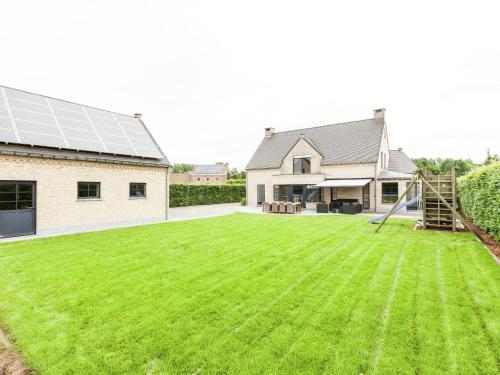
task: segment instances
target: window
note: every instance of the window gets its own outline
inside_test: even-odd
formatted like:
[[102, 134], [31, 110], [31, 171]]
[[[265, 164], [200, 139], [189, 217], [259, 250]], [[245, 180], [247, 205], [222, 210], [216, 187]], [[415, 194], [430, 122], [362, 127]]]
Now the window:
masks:
[[294, 157], [293, 162], [293, 174], [310, 174], [311, 172], [311, 158], [309, 157]]
[[274, 201], [289, 201], [288, 196], [288, 190], [289, 186], [287, 185], [274, 185], [273, 190], [274, 188], [273, 195]]
[[397, 201], [398, 197], [398, 183], [382, 183], [382, 203], [394, 203]]
[[307, 192], [306, 201], [309, 202], [318, 202], [322, 201], [322, 199], [321, 188], [317, 187], [313, 185], [308, 185], [307, 188]]
[[363, 209], [368, 210], [370, 207], [370, 186], [371, 185], [367, 184], [363, 186], [362, 195], [363, 193]]
[[28, 209], [32, 208], [33, 204], [33, 184], [29, 183], [20, 183], [2, 182], [0, 185], [0, 210], [13, 210]]
[[258, 184], [257, 187], [257, 205], [262, 205], [263, 202], [264, 204], [265, 198], [265, 185], [263, 184]]
[[146, 184], [144, 183], [130, 183], [129, 188], [129, 197], [132, 198], [141, 198], [146, 197]]
[[208, 178], [205, 180], [210, 181], [210, 179]]
[[100, 182], [78, 182], [78, 193], [77, 197], [82, 200], [89, 199], [100, 199]]
[[330, 188], [332, 189], [331, 194], [331, 199], [337, 199], [337, 188], [335, 187]]

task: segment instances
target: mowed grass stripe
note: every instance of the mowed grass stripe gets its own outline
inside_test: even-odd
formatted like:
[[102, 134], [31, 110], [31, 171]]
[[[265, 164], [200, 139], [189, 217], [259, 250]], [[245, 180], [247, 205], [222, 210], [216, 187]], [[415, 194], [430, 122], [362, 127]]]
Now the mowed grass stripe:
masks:
[[499, 349], [491, 347], [480, 318], [477, 314], [476, 310], [477, 306], [467, 286], [467, 281], [465, 280], [460, 262], [460, 246], [456, 247], [441, 242], [436, 245], [440, 248], [442, 256], [442, 262], [441, 267], [445, 283], [444, 287], [447, 298], [447, 303], [451, 328], [452, 339], [455, 344], [456, 351], [457, 373], [475, 373], [479, 372], [488, 373], [497, 373], [498, 371], [495, 351]]
[[484, 358], [489, 363], [491, 358], [495, 363], [496, 371], [500, 374], [500, 353], [498, 350], [498, 337], [495, 338], [489, 328], [488, 324], [490, 321], [494, 323], [494, 317], [491, 316], [492, 309], [491, 311], [492, 304], [488, 297], [486, 297], [486, 292], [479, 288], [476, 280], [470, 278], [470, 274], [466, 271], [470, 265], [464, 265], [460, 254], [456, 251], [458, 247], [452, 246], [456, 248], [454, 254], [458, 265], [459, 273], [461, 276], [464, 284], [465, 296], [469, 301], [472, 310], [481, 328], [482, 337], [486, 342], [489, 349], [488, 354], [491, 354], [492, 358], [489, 355]]
[[[349, 308], [345, 311], [341, 309], [339, 313], [344, 315], [341, 319], [342, 325], [338, 326], [339, 330], [330, 340], [335, 344], [327, 346], [330, 352], [322, 367], [324, 373], [367, 373], [372, 366], [377, 343], [383, 323], [383, 316], [394, 280], [394, 276], [401, 258], [403, 245], [406, 241], [398, 238], [390, 249], [386, 246], [382, 249], [384, 256], [373, 272], [369, 285], [365, 288], [360, 288], [361, 293], [353, 298], [356, 302], [353, 307]], [[344, 297], [350, 298], [349, 294]]]
[[441, 308], [442, 324], [443, 322], [446, 352], [448, 353], [449, 369], [451, 374], [457, 374], [457, 367], [456, 350], [452, 336], [451, 326], [448, 309], [448, 300], [445, 288], [445, 282], [442, 269], [441, 250], [437, 249], [435, 253], [435, 266], [437, 277], [437, 281], [439, 293], [439, 300]]
[[[301, 304], [300, 309], [301, 315], [291, 323], [284, 325], [268, 339], [272, 346], [273, 351], [266, 356], [272, 356], [275, 372], [282, 368], [294, 368], [298, 365], [305, 369], [317, 369], [319, 373], [324, 362], [329, 355], [327, 347], [332, 347], [331, 340], [335, 338], [335, 330], [340, 333], [342, 324], [332, 319], [335, 313], [339, 310], [356, 304], [357, 296], [370, 282], [373, 272], [373, 267], [379, 263], [384, 256], [379, 241], [374, 241], [366, 249], [362, 247], [362, 254], [356, 263], [351, 262], [345, 266], [345, 271], [341, 269], [333, 273], [326, 286], [326, 293], [315, 293], [307, 297], [309, 301], [316, 300], [309, 312], [308, 305]], [[261, 363], [269, 363], [257, 356], [253, 361], [256, 367]], [[304, 353], [308, 353], [308, 359], [304, 360]], [[291, 340], [283, 340], [283, 337], [291, 337]], [[351, 316], [348, 312], [343, 317]]]
[[[451, 352], [455, 354], [457, 373], [492, 373], [496, 368], [497, 348], [488, 348], [489, 341], [498, 342], [499, 309], [497, 295], [498, 268], [470, 234], [413, 231], [411, 221], [390, 220], [380, 233], [374, 234], [365, 217], [328, 215], [315, 217], [237, 214], [224, 217], [170, 223], [10, 244], [0, 245], [0, 324], [8, 328], [27, 362], [41, 374], [80, 373], [152, 373], [325, 373], [369, 373], [380, 337], [384, 339], [377, 368], [382, 373], [391, 366], [403, 373], [448, 373], [453, 369]], [[400, 266], [400, 277], [384, 328], [383, 318], [401, 252], [406, 254]], [[408, 353], [395, 347], [399, 337], [408, 347]], [[438, 277], [437, 250], [440, 254], [442, 280]], [[443, 288], [445, 299], [440, 298], [439, 284]], [[464, 290], [471, 295], [464, 300]]]
[[[353, 251], [350, 256], [334, 267], [327, 266], [326, 275], [320, 278], [320, 282], [301, 289], [292, 295], [288, 295], [286, 299], [277, 305], [254, 324], [258, 327], [267, 321], [278, 322], [278, 324], [273, 325], [263, 332], [262, 336], [258, 338], [260, 345], [249, 345], [249, 353], [245, 352], [239, 354], [240, 360], [246, 356], [252, 358], [248, 369], [258, 369], [262, 363], [279, 363], [286, 359], [286, 352], [292, 349], [294, 345], [302, 341], [302, 337], [314, 326], [314, 321], [319, 312], [332, 295], [336, 295], [337, 291], [341, 290], [345, 283], [361, 272], [361, 267], [367, 258], [380, 256], [373, 251], [371, 246], [365, 249], [359, 246]], [[269, 351], [261, 351], [260, 347], [269, 347]], [[283, 336], [287, 338], [286, 342], [283, 341]]]

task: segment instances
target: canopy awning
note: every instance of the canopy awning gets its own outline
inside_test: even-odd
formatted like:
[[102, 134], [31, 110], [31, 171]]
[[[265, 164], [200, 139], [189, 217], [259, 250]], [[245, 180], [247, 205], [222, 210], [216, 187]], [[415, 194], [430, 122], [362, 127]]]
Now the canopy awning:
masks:
[[372, 179], [333, 179], [331, 180], [325, 180], [321, 182], [314, 186], [321, 187], [361, 187], [369, 183]]

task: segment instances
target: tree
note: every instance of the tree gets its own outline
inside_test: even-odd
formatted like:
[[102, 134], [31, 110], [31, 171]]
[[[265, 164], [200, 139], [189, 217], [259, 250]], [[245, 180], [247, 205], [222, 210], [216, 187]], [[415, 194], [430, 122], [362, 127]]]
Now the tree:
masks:
[[470, 159], [458, 159], [444, 158], [446, 159], [438, 158], [435, 159], [431, 158], [419, 158], [417, 159], [413, 159], [413, 161], [418, 168], [425, 169], [435, 174], [444, 174], [450, 171], [453, 166], [456, 167], [456, 173], [457, 177], [467, 174], [471, 170], [477, 165]]
[[193, 168], [193, 164], [179, 163], [178, 164], [174, 164], [172, 167], [172, 173], [184, 173], [191, 172]]
[[229, 171], [228, 175], [228, 179], [232, 179], [245, 180], [246, 178], [246, 173], [244, 170], [240, 171], [239, 172], [237, 168], [233, 168]]
[[492, 162], [496, 162], [500, 161], [500, 156], [497, 154], [492, 155], [489, 148], [488, 147], [486, 158], [483, 164], [484, 165], [488, 165], [494, 163]]

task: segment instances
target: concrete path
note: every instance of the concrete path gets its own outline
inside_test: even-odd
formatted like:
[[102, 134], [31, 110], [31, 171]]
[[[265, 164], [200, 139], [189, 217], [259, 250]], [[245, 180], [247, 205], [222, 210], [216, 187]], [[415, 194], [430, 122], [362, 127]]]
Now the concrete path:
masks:
[[236, 212], [259, 212], [262, 210], [256, 206], [255, 209], [249, 207], [243, 206], [239, 203], [229, 203], [225, 204], [220, 204], [196, 206], [183, 207], [169, 208], [169, 217], [168, 221], [188, 220], [190, 219], [203, 218], [226, 215]]
[[[191, 219], [206, 218], [231, 214], [237, 212], [241, 212], [259, 214], [263, 214], [261, 207], [240, 206], [240, 203], [229, 203], [225, 204], [221, 204], [197, 206], [169, 208], [169, 217], [168, 222], [172, 221], [189, 220]], [[0, 243], [40, 238], [95, 231], [111, 229], [130, 226], [145, 225], [144, 222], [140, 224], [134, 224], [118, 226], [114, 225], [95, 225], [92, 229], [69, 231], [58, 233], [25, 236], [0, 239]], [[323, 214], [318, 214], [315, 209], [305, 209], [299, 214], [304, 216], [323, 215], [338, 215], [333, 213]], [[394, 218], [400, 218], [414, 220], [418, 218], [418, 214], [407, 213], [391, 216]], [[362, 215], [370, 217], [380, 216], [380, 213], [363, 213], [356, 216]]]

